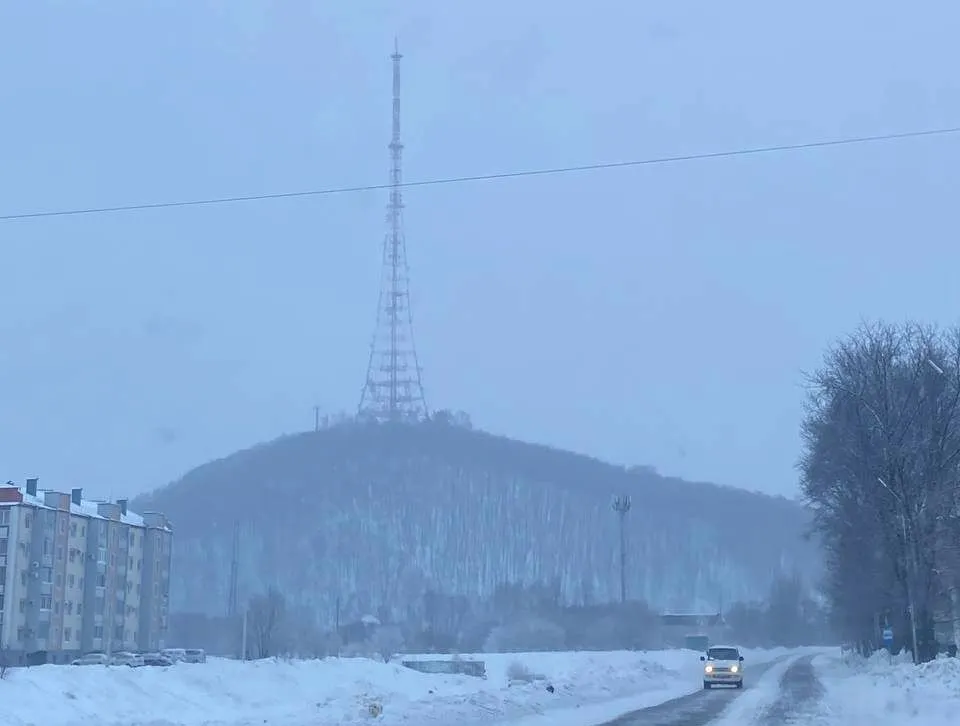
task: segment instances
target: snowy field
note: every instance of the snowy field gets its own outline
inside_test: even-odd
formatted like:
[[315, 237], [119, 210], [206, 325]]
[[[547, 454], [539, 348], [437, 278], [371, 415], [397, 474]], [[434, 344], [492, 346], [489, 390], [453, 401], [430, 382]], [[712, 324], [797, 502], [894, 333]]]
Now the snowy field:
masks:
[[[445, 726], [561, 726], [600, 723], [628, 711], [656, 704], [702, 688], [699, 652], [679, 650], [652, 652], [590, 652], [463, 655], [486, 661], [487, 678], [423, 674], [401, 666], [362, 659], [240, 662], [212, 658], [205, 664], [181, 664], [168, 668], [154, 668], [45, 666], [10, 670], [0, 684], [0, 726], [264, 726], [347, 726], [358, 724]], [[745, 665], [769, 661], [790, 651], [744, 651]], [[409, 660], [436, 656], [406, 656]]]
[[960, 724], [960, 658], [945, 658], [915, 667], [908, 657], [876, 654], [869, 659], [851, 657], [843, 658], [838, 654], [816, 658], [815, 665], [826, 692], [815, 717], [810, 719], [811, 726], [829, 725], [900, 726], [943, 726]]

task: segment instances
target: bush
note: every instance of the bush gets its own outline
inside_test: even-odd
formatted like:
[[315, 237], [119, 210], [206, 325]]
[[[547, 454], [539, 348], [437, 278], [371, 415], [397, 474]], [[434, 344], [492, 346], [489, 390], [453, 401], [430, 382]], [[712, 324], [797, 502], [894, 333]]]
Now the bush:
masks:
[[488, 636], [483, 648], [487, 652], [519, 652], [560, 651], [565, 649], [566, 634], [563, 628], [552, 622], [542, 618], [530, 617], [511, 624], [495, 627]]
[[507, 674], [509, 682], [532, 683], [538, 680], [543, 680], [544, 677], [533, 673], [527, 666], [519, 661], [512, 661], [508, 667]]

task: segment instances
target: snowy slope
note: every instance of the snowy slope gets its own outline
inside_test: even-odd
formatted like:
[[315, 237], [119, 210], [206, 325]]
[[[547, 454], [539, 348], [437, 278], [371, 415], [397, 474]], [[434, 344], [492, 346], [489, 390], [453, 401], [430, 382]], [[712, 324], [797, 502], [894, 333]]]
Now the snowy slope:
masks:
[[818, 658], [815, 663], [826, 691], [816, 723], [880, 726], [904, 726], [908, 724], [922, 726], [944, 726], [960, 723], [960, 658], [946, 658], [916, 667], [909, 662], [909, 657], [876, 654], [869, 659], [843, 658], [838, 654]]
[[[207, 664], [179, 664], [167, 669], [153, 668], [44, 666], [10, 671], [0, 685], [0, 726], [101, 726], [210, 726], [336, 724], [344, 726], [371, 722], [370, 705], [383, 709], [377, 724], [493, 725], [549, 712], [552, 724], [574, 709], [579, 719], [597, 722], [701, 688], [699, 655], [691, 651], [650, 652], [487, 654], [462, 657], [483, 659], [487, 666], [488, 679], [422, 674], [395, 664], [385, 664], [363, 659], [239, 662], [212, 658]], [[525, 683], [509, 683], [508, 673], [515, 662], [523, 665], [527, 672], [544, 678]], [[770, 660], [787, 651], [744, 651], [747, 660], [756, 663]]]

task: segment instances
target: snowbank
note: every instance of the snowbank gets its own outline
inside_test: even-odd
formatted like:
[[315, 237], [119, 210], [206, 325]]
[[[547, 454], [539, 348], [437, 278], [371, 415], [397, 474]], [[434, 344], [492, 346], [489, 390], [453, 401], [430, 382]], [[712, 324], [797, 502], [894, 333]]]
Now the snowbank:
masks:
[[[211, 658], [206, 664], [181, 664], [168, 668], [153, 668], [45, 666], [9, 671], [0, 684], [0, 726], [230, 726], [320, 723], [327, 724], [432, 724], [485, 725], [524, 719], [525, 726], [544, 723], [562, 726], [562, 721], [598, 723], [628, 711], [655, 704], [701, 688], [699, 654], [691, 651], [591, 653], [593, 652], [463, 655], [485, 661], [488, 678], [425, 674], [397, 665], [361, 659], [241, 662]], [[744, 651], [749, 662], [766, 662], [789, 651]], [[520, 682], [511, 682], [508, 673], [520, 670], [529, 674]]]
[[838, 654], [816, 658], [815, 663], [826, 690], [819, 721], [840, 724], [869, 724], [873, 726], [902, 726], [907, 723], [928, 726], [945, 726], [960, 723], [960, 658], [945, 658], [917, 666], [911, 664], [909, 655], [892, 656], [877, 653], [868, 659], [853, 657], [842, 657]]

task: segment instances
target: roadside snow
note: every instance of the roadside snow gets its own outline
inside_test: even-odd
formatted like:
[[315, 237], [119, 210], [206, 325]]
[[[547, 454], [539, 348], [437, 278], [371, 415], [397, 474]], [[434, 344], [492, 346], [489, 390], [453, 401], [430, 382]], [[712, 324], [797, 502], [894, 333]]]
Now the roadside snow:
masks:
[[[626, 712], [668, 700], [701, 687], [699, 654], [691, 651], [654, 652], [584, 652], [462, 655], [485, 660], [488, 678], [422, 674], [394, 663], [386, 664], [360, 658], [307, 661], [272, 660], [246, 663], [212, 658], [205, 664], [179, 664], [170, 668], [153, 668], [45, 666], [10, 670], [0, 684], [0, 726], [220, 726], [330, 724], [383, 724], [486, 726], [510, 722], [527, 726], [599, 723]], [[790, 651], [744, 651], [748, 662], [761, 663]], [[509, 682], [508, 673], [516, 662], [536, 678], [526, 682]], [[433, 656], [406, 656], [427, 659]]]
[[785, 659], [771, 667], [756, 680], [750, 678], [748, 669], [744, 669], [745, 687], [743, 694], [736, 698], [717, 720], [714, 726], [740, 726], [757, 722], [764, 711], [776, 701], [780, 693], [779, 682], [784, 673], [803, 652], [795, 650], [796, 655]]
[[917, 666], [911, 664], [909, 655], [890, 656], [876, 653], [869, 659], [842, 657], [838, 653], [820, 657], [814, 662], [826, 691], [820, 713], [813, 723], [859, 726], [903, 726], [907, 724], [921, 726], [944, 726], [960, 723], [960, 658], [945, 658]]

